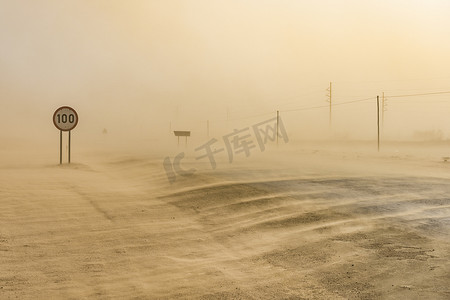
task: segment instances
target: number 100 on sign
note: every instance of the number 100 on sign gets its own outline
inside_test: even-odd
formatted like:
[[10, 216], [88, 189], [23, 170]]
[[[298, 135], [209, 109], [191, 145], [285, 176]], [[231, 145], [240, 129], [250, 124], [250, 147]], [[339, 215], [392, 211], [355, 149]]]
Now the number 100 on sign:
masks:
[[78, 122], [78, 116], [75, 110], [71, 108], [66, 106], [67, 107], [61, 107], [57, 110], [55, 112], [53, 116], [53, 120], [54, 124], [59, 130], [64, 131], [69, 131], [75, 128]]

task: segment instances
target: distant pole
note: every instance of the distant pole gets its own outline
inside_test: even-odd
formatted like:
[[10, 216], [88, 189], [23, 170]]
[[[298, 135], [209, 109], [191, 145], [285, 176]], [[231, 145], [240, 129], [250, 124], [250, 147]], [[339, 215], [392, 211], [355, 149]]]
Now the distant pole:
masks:
[[378, 139], [377, 137], [378, 147], [378, 153], [380, 150], [380, 120], [379, 111], [380, 107], [379, 102], [379, 97], [377, 94], [377, 133]]
[[228, 129], [230, 127], [230, 123], [229, 119], [230, 115], [229, 107], [227, 105], [226, 110], [226, 125]]
[[62, 164], [62, 130], [60, 130], [60, 164]]
[[207, 138], [209, 138], [209, 120], [207, 120]]
[[330, 82], [329, 87], [329, 126], [331, 129], [332, 119], [332, 82]]
[[71, 132], [69, 129], [68, 136], [68, 162], [70, 165], [71, 159]]
[[278, 145], [279, 129], [279, 112], [277, 109], [277, 113], [276, 126], [276, 137], [277, 147]]
[[172, 123], [170, 120], [169, 127], [169, 133], [172, 134]]
[[382, 103], [381, 108], [382, 106], [382, 113], [381, 111], [382, 117], [382, 128], [384, 131], [384, 123], [385, 107], [385, 96], [383, 91], [382, 94]]

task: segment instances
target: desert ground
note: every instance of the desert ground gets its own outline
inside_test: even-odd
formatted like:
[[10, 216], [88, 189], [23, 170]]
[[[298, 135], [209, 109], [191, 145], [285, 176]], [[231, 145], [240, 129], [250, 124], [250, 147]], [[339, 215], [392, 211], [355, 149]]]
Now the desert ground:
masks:
[[164, 153], [151, 153], [151, 143], [137, 150], [74, 149], [72, 164], [59, 165], [55, 149], [41, 155], [30, 158], [28, 147], [10, 142], [0, 148], [0, 299], [394, 299], [450, 299], [450, 163], [442, 160], [442, 156], [450, 156], [450, 144], [429, 145], [391, 144], [378, 153], [373, 142], [332, 145], [324, 143], [292, 143], [247, 157], [241, 156], [233, 162], [219, 161], [215, 171], [206, 163], [187, 157], [184, 163], [185, 168], [195, 167], [197, 172], [170, 184], [163, 168]]

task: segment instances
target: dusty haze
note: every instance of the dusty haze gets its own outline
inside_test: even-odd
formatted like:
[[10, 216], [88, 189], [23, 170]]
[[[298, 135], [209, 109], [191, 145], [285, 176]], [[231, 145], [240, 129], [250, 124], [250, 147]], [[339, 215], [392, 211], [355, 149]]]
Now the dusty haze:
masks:
[[329, 137], [326, 89], [333, 82], [333, 104], [368, 98], [374, 99], [334, 107], [332, 132], [334, 136], [355, 139], [374, 139], [376, 132], [376, 95], [386, 94], [388, 110], [385, 114], [384, 137], [391, 139], [410, 139], [416, 131], [442, 131], [444, 139], [449, 138], [450, 125], [447, 116], [449, 94], [394, 98], [388, 96], [450, 91], [450, 39], [450, 4], [446, 1], [284, 1], [126, 1], [1, 1], [0, 20], [1, 137], [37, 137], [47, 139], [56, 132], [48, 120], [56, 107], [69, 104], [77, 109], [82, 120], [76, 133], [79, 141], [88, 140], [107, 128], [115, 140], [125, 137], [166, 138], [172, 121], [174, 129], [185, 129], [205, 133], [206, 120], [210, 120], [211, 130], [225, 127], [227, 119], [239, 119], [262, 114], [274, 114], [279, 109], [293, 136], [310, 139]]

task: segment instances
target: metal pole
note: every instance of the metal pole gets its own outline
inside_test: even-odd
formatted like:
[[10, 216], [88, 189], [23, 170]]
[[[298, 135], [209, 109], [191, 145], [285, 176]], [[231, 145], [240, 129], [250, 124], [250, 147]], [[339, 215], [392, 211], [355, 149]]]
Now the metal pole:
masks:
[[70, 165], [71, 159], [71, 132], [69, 129], [68, 146], [68, 162]]
[[378, 153], [380, 150], [380, 123], [379, 108], [380, 104], [379, 106], [379, 96], [377, 96], [377, 132], [378, 140], [377, 138], [378, 146]]
[[384, 131], [384, 123], [385, 107], [385, 100], [384, 91], [382, 94], [382, 104], [381, 106], [382, 110], [381, 112], [382, 116], [382, 120], [381, 125], [382, 123], [382, 128]]
[[276, 137], [277, 147], [278, 145], [279, 129], [279, 112], [277, 109], [277, 118], [276, 123], [277, 121], [276, 126], [277, 126], [276, 131]]
[[62, 130], [60, 130], [60, 164], [62, 164]]
[[330, 82], [329, 91], [330, 92], [329, 97], [329, 126], [331, 129], [332, 119], [332, 82]]

